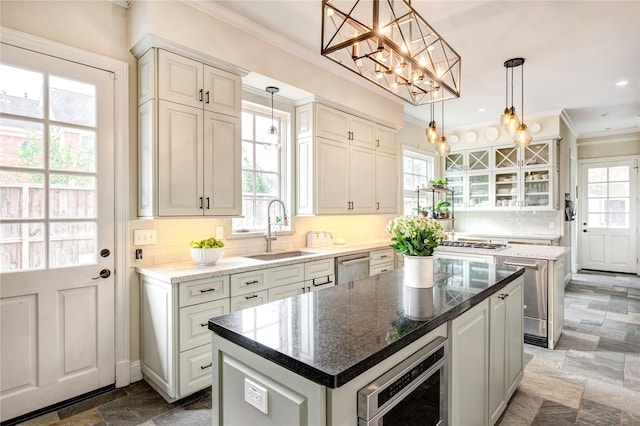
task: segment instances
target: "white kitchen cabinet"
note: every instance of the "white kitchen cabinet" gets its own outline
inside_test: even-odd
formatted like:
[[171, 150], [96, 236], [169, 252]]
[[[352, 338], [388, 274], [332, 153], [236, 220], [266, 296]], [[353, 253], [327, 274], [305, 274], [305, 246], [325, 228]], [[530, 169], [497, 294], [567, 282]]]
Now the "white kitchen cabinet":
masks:
[[398, 209], [398, 180], [397, 159], [395, 152], [397, 148], [396, 135], [394, 130], [321, 104], [308, 104], [297, 107], [296, 111], [297, 125], [297, 214], [393, 213]]
[[448, 188], [455, 190], [453, 201], [454, 206], [459, 209], [469, 209], [488, 208], [492, 206], [491, 197], [491, 148], [480, 148], [456, 152], [452, 152], [444, 158], [445, 170], [445, 175], [447, 180]]
[[169, 402], [180, 399], [211, 384], [211, 355], [210, 350], [211, 334], [208, 330], [208, 318], [230, 313], [229, 293], [229, 277], [225, 276], [183, 282], [174, 284], [141, 275], [140, 295], [141, 299], [140, 311], [141, 323], [141, 370], [146, 381]]
[[486, 426], [488, 422], [489, 341], [489, 300], [485, 300], [450, 322], [449, 336], [451, 345], [449, 371], [449, 424], [471, 426], [477, 425]]
[[203, 216], [235, 216], [241, 214], [241, 138], [240, 129], [241, 95], [240, 77], [170, 52], [160, 49], [150, 49], [139, 60], [139, 103], [139, 165], [138, 216], [145, 217]]
[[376, 250], [370, 252], [370, 275], [376, 275], [385, 272], [389, 271], [394, 270], [394, 248], [385, 248], [387, 249]]
[[316, 134], [317, 136], [341, 142], [349, 142], [357, 146], [373, 149], [376, 145], [376, 125], [372, 122], [318, 103], [316, 113], [317, 127]]
[[241, 107], [241, 82], [238, 76], [171, 52], [158, 48], [158, 95], [159, 99], [175, 102], [209, 111], [237, 117]]
[[552, 168], [543, 168], [541, 169], [535, 169], [505, 170], [495, 173], [495, 207], [505, 209], [523, 208], [531, 210], [548, 209], [557, 209], [558, 204], [557, 197], [557, 187], [558, 169]]
[[231, 307], [230, 308], [231, 312], [235, 312], [241, 310], [249, 308], [267, 303], [269, 301], [268, 294], [268, 290], [262, 290], [240, 295], [231, 298], [230, 303]]
[[489, 425], [495, 424], [501, 415], [523, 376], [523, 296], [522, 279], [521, 277], [490, 298], [490, 334], [489, 357]]
[[391, 154], [397, 154], [398, 149], [397, 136], [397, 130], [384, 126], [380, 125], [376, 125], [375, 129], [376, 133], [376, 148], [378, 152], [385, 152]]
[[377, 151], [375, 157], [375, 175], [376, 213], [396, 213], [398, 210], [398, 162], [396, 154], [392, 154], [382, 151]]
[[523, 351], [524, 347], [523, 312], [523, 279], [520, 277], [501, 290], [457, 318], [450, 322], [450, 390], [455, 388], [455, 392], [450, 392], [449, 424], [472, 425], [493, 425], [502, 414], [523, 376]]
[[262, 269], [239, 273], [230, 275], [230, 293], [231, 297], [245, 294], [249, 294], [268, 289], [268, 284], [267, 269]]

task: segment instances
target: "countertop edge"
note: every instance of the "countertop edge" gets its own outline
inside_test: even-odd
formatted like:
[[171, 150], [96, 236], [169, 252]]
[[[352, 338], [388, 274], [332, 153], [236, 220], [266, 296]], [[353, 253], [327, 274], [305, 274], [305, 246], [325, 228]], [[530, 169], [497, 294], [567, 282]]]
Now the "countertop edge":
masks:
[[226, 258], [214, 265], [208, 266], [199, 266], [194, 262], [190, 261], [165, 264], [147, 267], [136, 266], [136, 272], [149, 277], [174, 284], [182, 282], [208, 278], [275, 267], [304, 262], [308, 262], [336, 257], [341, 255], [358, 253], [378, 249], [391, 248], [389, 239], [382, 241], [359, 244], [348, 246], [336, 246], [299, 249], [315, 253], [309, 255], [266, 261], [253, 259], [243, 256], [234, 256]]
[[320, 370], [271, 348], [256, 342], [216, 324], [210, 319], [208, 323], [208, 329], [221, 337], [257, 354], [270, 361], [297, 374], [306, 379], [330, 388], [338, 388], [376, 365], [385, 359], [447, 322], [456, 318], [503, 288], [525, 273], [525, 269], [521, 268], [512, 274], [439, 316], [427, 321], [423, 325], [408, 333], [379, 351], [362, 360], [353, 366], [335, 374]]

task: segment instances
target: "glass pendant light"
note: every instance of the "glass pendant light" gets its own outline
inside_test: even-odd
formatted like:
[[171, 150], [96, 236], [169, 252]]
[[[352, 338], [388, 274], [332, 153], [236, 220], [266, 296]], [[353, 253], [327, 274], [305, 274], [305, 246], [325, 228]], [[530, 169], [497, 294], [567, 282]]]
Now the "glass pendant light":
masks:
[[521, 71], [521, 99], [522, 123], [518, 127], [518, 129], [514, 136], [514, 141], [517, 147], [524, 147], [529, 146], [532, 140], [532, 135], [528, 132], [526, 124], [524, 122], [524, 110], [523, 106], [524, 102], [524, 94], [523, 65]]
[[445, 136], [444, 135], [445, 130], [444, 129], [444, 102], [442, 102], [442, 135], [439, 142], [437, 143], [436, 148], [437, 152], [441, 155], [443, 156], [447, 155], [450, 151], [450, 147]]
[[434, 117], [434, 112], [433, 103], [431, 103], [430, 108], [430, 121], [428, 126], [425, 132], [427, 139], [428, 143], [432, 144], [436, 144], [439, 139], [439, 135], [437, 129], [436, 123]]
[[271, 125], [264, 140], [265, 142], [265, 146], [267, 149], [276, 150], [280, 148], [280, 136], [277, 129], [274, 124], [274, 116], [273, 95], [279, 92], [279, 88], [272, 86], [268, 86], [266, 89], [267, 92], [271, 94]]
[[[504, 62], [504, 65], [507, 70], [507, 77], [508, 75], [508, 69], [511, 69], [511, 107], [507, 109], [508, 101], [505, 106], [505, 110], [501, 118], [501, 124], [507, 133], [512, 136], [517, 132], [520, 126], [520, 121], [518, 118], [514, 104], [513, 77], [513, 68], [523, 65], [525, 59], [521, 58], [513, 58]], [[505, 82], [507, 95], [508, 100], [508, 93], [509, 81], [508, 83], [508, 76]]]

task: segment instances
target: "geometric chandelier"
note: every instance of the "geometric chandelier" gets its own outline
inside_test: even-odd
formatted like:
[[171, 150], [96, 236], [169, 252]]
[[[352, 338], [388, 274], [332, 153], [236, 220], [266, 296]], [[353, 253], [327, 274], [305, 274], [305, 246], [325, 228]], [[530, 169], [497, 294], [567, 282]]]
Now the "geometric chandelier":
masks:
[[408, 102], [414, 105], [421, 105], [460, 97], [461, 58], [419, 14], [412, 8], [409, 0], [323, 0], [322, 21], [322, 41], [321, 54]]

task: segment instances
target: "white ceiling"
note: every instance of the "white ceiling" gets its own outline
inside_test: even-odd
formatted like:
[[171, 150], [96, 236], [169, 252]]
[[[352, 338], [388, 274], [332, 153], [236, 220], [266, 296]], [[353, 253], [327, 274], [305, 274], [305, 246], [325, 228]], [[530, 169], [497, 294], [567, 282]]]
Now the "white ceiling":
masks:
[[[446, 102], [445, 119], [448, 129], [497, 122], [505, 106], [505, 60], [515, 57], [524, 57], [524, 117], [566, 110], [579, 136], [640, 128], [640, 1], [442, 1], [414, 0], [410, 3], [462, 57], [461, 98]], [[320, 56], [321, 0], [249, 0], [221, 1], [207, 0], [232, 11], [287, 39], [294, 51], [316, 56], [330, 67], [330, 60]], [[417, 107], [407, 104], [404, 111], [407, 115], [423, 122], [428, 121], [429, 106]], [[263, 89], [269, 80], [253, 75], [245, 83]], [[349, 78], [355, 76], [349, 71], [335, 65], [335, 72]], [[519, 89], [516, 89], [515, 106], [521, 114]], [[617, 81], [629, 81], [626, 86], [616, 86]], [[383, 90], [365, 81], [375, 92]], [[519, 68], [516, 68], [516, 85], [519, 85]], [[295, 90], [290, 90], [288, 96], [295, 97]]]

